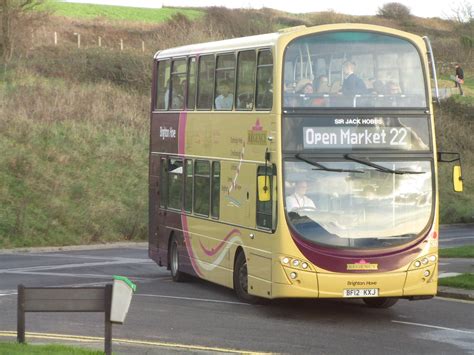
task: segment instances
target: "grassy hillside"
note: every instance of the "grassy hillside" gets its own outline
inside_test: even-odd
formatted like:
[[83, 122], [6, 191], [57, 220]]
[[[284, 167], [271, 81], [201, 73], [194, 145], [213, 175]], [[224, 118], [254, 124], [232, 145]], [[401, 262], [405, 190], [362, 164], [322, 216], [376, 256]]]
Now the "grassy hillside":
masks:
[[168, 20], [177, 14], [181, 14], [193, 20], [203, 16], [204, 12], [199, 10], [191, 9], [184, 9], [168, 8], [156, 9], [136, 8], [119, 6], [99, 5], [92, 4], [70, 3], [61, 2], [53, 0], [49, 0], [40, 8], [51, 11], [54, 15], [61, 16], [73, 19], [94, 19], [99, 18], [116, 21], [133, 21], [149, 23], [161, 23]]
[[0, 157], [0, 246], [5, 247], [40, 245], [60, 245], [144, 238], [146, 234], [147, 189], [148, 113], [148, 96], [106, 82], [96, 83], [81, 83], [60, 79], [50, 79], [22, 69], [8, 75], [0, 87]]
[[[0, 74], [0, 197], [0, 247], [94, 243], [116, 240], [130, 240], [145, 239], [147, 234], [147, 172], [150, 90], [152, 54], [158, 49], [187, 44], [274, 31], [278, 28], [303, 23], [310, 25], [322, 22], [359, 21], [376, 23], [394, 27], [414, 26], [413, 33], [430, 34], [434, 43], [440, 43], [448, 34], [452, 36], [457, 25], [443, 20], [414, 19], [409, 25], [374, 17], [364, 18], [331, 13], [297, 16], [267, 9], [260, 11], [211, 8], [204, 11], [202, 17], [193, 20], [183, 15], [176, 15], [161, 24], [106, 20], [72, 20], [54, 15], [30, 36], [23, 36], [24, 40], [35, 39], [18, 47], [16, 55]], [[454, 96], [437, 109], [437, 139], [444, 150], [462, 152], [466, 192], [457, 195], [451, 191], [451, 165], [442, 166], [440, 173], [441, 201], [441, 218], [443, 223], [474, 222], [474, 141], [471, 137], [473, 131], [474, 72], [466, 66], [466, 97]], [[127, 43], [147, 40], [147, 50], [128, 48], [122, 52], [107, 43], [116, 43], [120, 37]], [[51, 32], [60, 29], [61, 43], [57, 46], [52, 45]], [[82, 33], [83, 46], [77, 50], [73, 33], [78, 31]], [[447, 66], [441, 84], [450, 88], [449, 76], [451, 68]], [[98, 48], [95, 41], [99, 33], [103, 38], [103, 48]], [[446, 63], [459, 60], [453, 53], [445, 59]]]

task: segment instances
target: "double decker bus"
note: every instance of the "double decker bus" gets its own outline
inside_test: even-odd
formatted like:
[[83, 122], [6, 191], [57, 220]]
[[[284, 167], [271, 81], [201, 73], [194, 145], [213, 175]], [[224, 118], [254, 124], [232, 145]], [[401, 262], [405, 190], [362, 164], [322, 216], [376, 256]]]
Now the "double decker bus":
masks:
[[[433, 297], [437, 293], [439, 203], [437, 191], [437, 160], [430, 75], [431, 49], [428, 39], [393, 29], [371, 25], [343, 24], [307, 28], [303, 26], [268, 34], [187, 46], [159, 51], [154, 58], [149, 164], [149, 255], [158, 265], [170, 268], [173, 281], [181, 281], [191, 275], [234, 289], [238, 297], [249, 302], [264, 298], [360, 298], [371, 307], [390, 307], [400, 298], [415, 300]], [[455, 167], [456, 189], [461, 184], [460, 167]]]

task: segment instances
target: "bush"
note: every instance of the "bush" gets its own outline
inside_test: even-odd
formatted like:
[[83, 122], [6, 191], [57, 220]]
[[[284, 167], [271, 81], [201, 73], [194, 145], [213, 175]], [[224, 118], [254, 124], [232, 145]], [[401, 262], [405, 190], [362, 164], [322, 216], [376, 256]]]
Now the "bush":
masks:
[[398, 20], [402, 22], [408, 20], [411, 16], [410, 9], [406, 6], [400, 3], [395, 2], [391, 2], [385, 4], [378, 9], [377, 15], [389, 19]]
[[86, 48], [80, 49], [70, 46], [46, 46], [36, 49], [31, 56], [27, 57], [25, 65], [43, 76], [60, 78], [77, 82], [85, 82], [94, 83], [105, 81], [146, 94], [150, 93], [152, 66], [152, 58], [148, 55], [143, 54], [139, 52], [117, 51], [101, 48]]

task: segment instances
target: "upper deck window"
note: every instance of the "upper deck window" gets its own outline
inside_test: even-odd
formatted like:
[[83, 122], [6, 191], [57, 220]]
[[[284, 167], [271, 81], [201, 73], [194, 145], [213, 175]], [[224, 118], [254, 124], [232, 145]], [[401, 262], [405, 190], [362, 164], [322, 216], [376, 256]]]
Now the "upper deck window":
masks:
[[235, 58], [234, 54], [227, 54], [223, 55], [217, 55], [216, 84], [215, 97], [214, 101], [216, 110], [232, 110], [233, 106], [234, 97], [233, 92], [234, 92], [235, 70]]
[[272, 52], [269, 50], [261, 50], [258, 55], [257, 76], [257, 99], [256, 108], [263, 110], [269, 110], [272, 108], [273, 100], [273, 61]]
[[237, 83], [237, 95], [236, 110], [252, 110], [254, 105], [255, 80], [256, 62], [256, 54], [254, 50], [244, 51], [240, 52], [238, 56]]
[[156, 109], [164, 110], [168, 109], [169, 100], [170, 68], [170, 60], [158, 61], [158, 75], [157, 90], [156, 103], [155, 105]]
[[170, 107], [174, 110], [182, 110], [184, 107], [184, 102], [185, 92], [187, 84], [186, 77], [186, 59], [180, 59], [172, 61], [171, 84], [171, 103]]
[[208, 55], [204, 56], [201, 56], [199, 60], [199, 66], [198, 89], [197, 108], [210, 110], [212, 107], [214, 82], [215, 68], [215, 62], [214, 55]]
[[391, 36], [376, 33], [352, 31], [344, 31], [311, 35], [297, 39], [290, 43], [286, 50], [284, 64], [284, 107], [291, 107], [403, 107], [426, 107], [427, 103], [423, 71], [420, 55], [415, 46], [406, 40]]

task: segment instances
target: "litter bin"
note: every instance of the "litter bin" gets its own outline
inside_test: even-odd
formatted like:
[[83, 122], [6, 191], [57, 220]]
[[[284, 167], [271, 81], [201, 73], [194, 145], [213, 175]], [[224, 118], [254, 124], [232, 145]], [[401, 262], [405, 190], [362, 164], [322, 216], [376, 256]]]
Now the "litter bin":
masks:
[[127, 314], [131, 301], [133, 293], [136, 291], [136, 285], [132, 282], [126, 277], [122, 276], [117, 276], [113, 275], [114, 279], [113, 285], [112, 298], [110, 322], [115, 323], [123, 324]]

